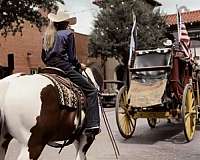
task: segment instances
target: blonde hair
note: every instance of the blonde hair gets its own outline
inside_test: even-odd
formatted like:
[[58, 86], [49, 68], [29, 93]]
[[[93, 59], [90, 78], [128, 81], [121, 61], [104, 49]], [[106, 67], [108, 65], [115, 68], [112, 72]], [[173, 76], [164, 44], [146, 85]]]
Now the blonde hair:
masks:
[[52, 48], [55, 40], [56, 29], [54, 24], [55, 23], [50, 21], [49, 25], [48, 25], [44, 34], [43, 44], [43, 48], [47, 51]]

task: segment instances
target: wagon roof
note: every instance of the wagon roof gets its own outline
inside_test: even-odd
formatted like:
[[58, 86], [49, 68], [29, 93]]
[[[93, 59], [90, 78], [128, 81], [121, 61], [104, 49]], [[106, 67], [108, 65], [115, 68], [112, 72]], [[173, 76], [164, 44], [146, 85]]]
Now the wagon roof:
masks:
[[167, 53], [171, 51], [171, 48], [156, 48], [158, 49], [146, 50], [138, 50], [136, 51], [139, 55], [142, 54], [153, 53], [157, 52], [155, 53]]

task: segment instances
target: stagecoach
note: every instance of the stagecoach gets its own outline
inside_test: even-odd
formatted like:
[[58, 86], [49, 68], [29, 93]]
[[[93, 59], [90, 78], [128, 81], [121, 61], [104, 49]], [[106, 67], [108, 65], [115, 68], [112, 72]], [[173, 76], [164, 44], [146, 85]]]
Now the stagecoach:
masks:
[[173, 118], [181, 120], [183, 121], [184, 134], [187, 141], [191, 141], [194, 135], [197, 121], [199, 120], [200, 102], [199, 94], [200, 74], [197, 64], [195, 62], [194, 58], [186, 56], [184, 52], [179, 45], [172, 45], [174, 47], [149, 50], [137, 50], [130, 59], [129, 72], [130, 81], [128, 86], [123, 86], [119, 91], [116, 102], [116, 121], [120, 134], [125, 138], [130, 138], [134, 133], [136, 126], [136, 122], [138, 118], [146, 118], [148, 123], [151, 128], [155, 128], [157, 123], [157, 119], [162, 118], [170, 119]]

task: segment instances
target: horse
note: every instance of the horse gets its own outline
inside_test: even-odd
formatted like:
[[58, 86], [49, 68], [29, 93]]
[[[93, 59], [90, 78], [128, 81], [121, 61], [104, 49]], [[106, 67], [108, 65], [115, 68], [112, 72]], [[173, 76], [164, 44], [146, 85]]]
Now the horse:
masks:
[[[0, 80], [0, 123], [1, 127], [0, 134], [0, 160], [4, 160], [9, 143], [13, 138], [17, 140], [21, 147], [17, 160], [38, 160], [39, 157], [45, 146], [54, 142], [68, 140], [68, 144], [74, 143], [76, 150], [76, 156], [75, 160], [86, 160], [86, 155], [87, 151], [93, 142], [96, 136], [89, 136], [84, 133], [84, 113], [81, 108], [81, 113], [79, 116], [77, 109], [71, 110], [65, 109], [61, 109], [60, 104], [59, 91], [54, 82], [46, 76], [41, 74], [37, 74], [31, 75], [20, 73], [16, 73]], [[90, 69], [86, 69], [86, 75], [90, 77], [92, 76], [91, 80], [95, 80]], [[80, 129], [77, 129], [79, 125]], [[94, 82], [95, 86], [97, 84]]]

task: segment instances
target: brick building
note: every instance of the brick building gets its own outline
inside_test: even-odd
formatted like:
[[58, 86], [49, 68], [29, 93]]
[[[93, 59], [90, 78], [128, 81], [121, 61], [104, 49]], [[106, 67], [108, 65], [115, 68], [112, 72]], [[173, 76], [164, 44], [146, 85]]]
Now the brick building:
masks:
[[[8, 54], [14, 54], [14, 73], [19, 72], [33, 73], [33, 72], [37, 71], [38, 66], [39, 67], [43, 67], [44, 65], [41, 60], [40, 56], [41, 56], [42, 41], [43, 31], [41, 32], [36, 28], [31, 26], [29, 23], [25, 23], [24, 26], [23, 35], [19, 34], [18, 32], [15, 36], [9, 35], [5, 38], [1, 36], [0, 39], [0, 66], [8, 66]], [[76, 41], [76, 48], [77, 56], [81, 62], [85, 63], [87, 62], [88, 52], [88, 43], [89, 39], [88, 35], [81, 34], [79, 33], [75, 33]]]

